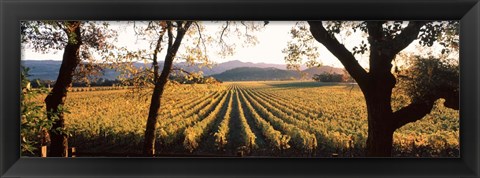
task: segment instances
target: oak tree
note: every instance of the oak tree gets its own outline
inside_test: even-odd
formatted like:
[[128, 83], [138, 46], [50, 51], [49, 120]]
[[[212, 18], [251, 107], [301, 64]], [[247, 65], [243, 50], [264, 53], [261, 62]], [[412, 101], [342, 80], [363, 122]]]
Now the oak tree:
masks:
[[[294, 67], [300, 64], [303, 58], [308, 58], [307, 64], [317, 64], [318, 48], [314, 42], [319, 42], [339, 60], [351, 76], [358, 84], [365, 97], [368, 116], [368, 136], [366, 146], [366, 156], [375, 156], [380, 157], [391, 156], [394, 131], [407, 124], [421, 119], [431, 111], [435, 101], [441, 98], [446, 99], [445, 106], [458, 110], [458, 87], [437, 87], [430, 87], [422, 84], [410, 86], [423, 85], [429, 91], [439, 91], [425, 95], [411, 96], [415, 97], [410, 104], [394, 112], [391, 105], [392, 92], [397, 83], [397, 78], [395, 74], [395, 67], [392, 63], [396, 58], [398, 54], [416, 40], [422, 46], [431, 47], [435, 45], [440, 49], [443, 56], [458, 50], [459, 21], [447, 22], [415, 21], [406, 22], [398, 21], [378, 21], [352, 22], [330, 21], [326, 22], [318, 21], [309, 21], [308, 24], [300, 23], [290, 32], [296, 41], [290, 42], [284, 51], [287, 55], [285, 60]], [[360, 32], [366, 39], [359, 42], [349, 49], [347, 42], [349, 38], [353, 38], [352, 34]], [[368, 54], [368, 67], [362, 67], [357, 57]], [[459, 78], [449, 77], [440, 79], [449, 82], [442, 82], [453, 84]], [[425, 73], [415, 73], [419, 76]]]
[[48, 156], [57, 157], [68, 157], [68, 134], [65, 125], [64, 114], [65, 110], [64, 106], [68, 91], [71, 86], [75, 76], [79, 78], [88, 78], [88, 73], [98, 73], [99, 67], [95, 67], [93, 63], [95, 60], [95, 54], [102, 54], [112, 48], [107, 39], [111, 39], [115, 37], [116, 33], [108, 29], [108, 23], [101, 23], [77, 21], [22, 21], [21, 24], [22, 43], [24, 48], [32, 49], [37, 52], [46, 53], [58, 50], [63, 50], [62, 61], [57, 79], [53, 88], [45, 99], [48, 120], [52, 121], [53, 125], [49, 131], [51, 142]]

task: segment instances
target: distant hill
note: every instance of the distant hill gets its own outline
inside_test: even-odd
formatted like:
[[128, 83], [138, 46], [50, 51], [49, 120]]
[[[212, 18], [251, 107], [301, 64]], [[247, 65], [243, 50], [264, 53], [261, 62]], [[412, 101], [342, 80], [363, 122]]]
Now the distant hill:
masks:
[[[61, 61], [53, 60], [22, 60], [22, 65], [26, 67], [30, 68], [29, 73], [29, 79], [51, 80], [56, 80], [59, 73], [59, 70], [61, 65]], [[104, 74], [101, 78], [107, 79], [110, 80], [114, 80], [119, 74], [119, 73], [113, 70], [106, 69], [108, 70], [104, 70]], [[140, 68], [140, 62], [139, 65], [135, 65]]]
[[56, 80], [56, 79], [58, 75], [61, 63], [61, 61], [47, 60], [43, 60], [39, 61], [35, 60], [22, 60], [22, 65], [26, 67], [30, 68], [29, 74], [30, 74], [29, 78], [31, 79], [52, 80]]
[[209, 76], [209, 75], [218, 74], [226, 71], [232, 69], [242, 67], [248, 67], [269, 68], [273, 68], [285, 70], [287, 69], [285, 64], [278, 64], [260, 63], [244, 62], [237, 60], [232, 60], [234, 61], [229, 61], [221, 63], [215, 64], [210, 68], [205, 67], [199, 68], [197, 65], [191, 66], [183, 62], [174, 64], [178, 67], [181, 67], [186, 70], [189, 71], [202, 71], [204, 75]]
[[283, 70], [271, 67], [267, 68], [251, 67], [239, 67], [237, 68], [231, 69], [221, 73], [212, 75], [211, 76], [219, 80], [224, 81], [250, 81], [273, 80], [283, 80], [296, 79], [300, 78], [300, 73], [296, 71], [287, 70]]
[[[211, 74], [216, 74], [224, 72], [231, 69], [242, 67], [249, 67], [268, 68], [273, 68], [287, 70], [286, 65], [282, 64], [276, 64], [260, 63], [244, 62], [237, 60], [233, 60], [235, 61], [230, 61], [222, 63], [220, 63], [214, 66], [211, 71], [213, 72]], [[205, 74], [208, 75], [210, 75], [209, 74]]]
[[336, 68], [328, 66], [324, 66], [320, 67], [317, 67], [306, 69], [302, 71], [290, 70], [284, 70], [276, 68], [270, 67], [266, 68], [254, 67], [241, 67], [228, 70], [219, 74], [210, 75], [218, 80], [225, 81], [252, 81], [275, 80], [289, 80], [308, 79], [312, 79], [314, 74], [319, 74], [325, 72], [329, 72], [342, 74], [343, 70], [339, 68]]
[[[205, 76], [210, 76], [222, 78], [228, 80], [240, 80], [240, 78], [234, 76], [230, 73], [236, 73], [240, 74], [243, 71], [248, 72], [240, 76], [248, 76], [248, 78], [258, 78], [258, 80], [283, 80], [293, 78], [299, 79], [301, 75], [298, 71], [286, 70], [286, 65], [282, 64], [255, 63], [249, 62], [244, 62], [237, 60], [215, 64], [211, 69], [206, 67], [190, 66], [183, 62], [173, 64], [175, 66], [191, 72], [195, 72], [202, 71]], [[22, 65], [30, 68], [30, 79], [52, 80], [56, 80], [61, 65], [61, 61], [53, 60], [22, 60]], [[303, 67], [300, 69], [305, 69], [305, 78], [311, 79], [314, 74], [323, 73], [324, 71], [329, 72], [343, 73], [342, 69], [325, 66], [321, 66], [323, 67], [306, 69]], [[101, 78], [113, 80], [120, 74], [114, 70], [108, 69], [104, 70], [104, 74]], [[133, 63], [137, 67], [150, 67], [152, 64], [138, 63]], [[163, 64], [163, 60], [158, 63]], [[161, 64], [160, 69], [163, 67]], [[225, 73], [226, 71], [230, 72]]]

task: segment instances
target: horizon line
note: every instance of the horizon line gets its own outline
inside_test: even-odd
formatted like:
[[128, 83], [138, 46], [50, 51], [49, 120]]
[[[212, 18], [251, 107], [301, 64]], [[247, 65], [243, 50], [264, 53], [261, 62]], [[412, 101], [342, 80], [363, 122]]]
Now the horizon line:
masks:
[[[244, 63], [261, 64], [281, 65], [288, 65], [285, 63], [274, 63], [260, 62], [242, 61], [244, 60], [234, 59], [236, 60], [231, 60], [222, 62], [218, 62], [214, 61], [216, 65], [217, 64], [220, 64], [230, 62], [238, 61]], [[21, 61], [56, 61], [60, 62], [63, 60], [51, 59], [21, 59]], [[325, 65], [321, 65], [324, 66], [339, 68], [344, 68], [343, 66]], [[186, 61], [174, 61], [174, 63], [183, 63]], [[145, 63], [142, 61], [135, 61], [135, 63]], [[305, 64], [302, 64], [302, 67], [306, 67]], [[159, 60], [159, 62], [161, 61], [165, 61], [163, 60]], [[311, 68], [310, 66], [309, 68]]]

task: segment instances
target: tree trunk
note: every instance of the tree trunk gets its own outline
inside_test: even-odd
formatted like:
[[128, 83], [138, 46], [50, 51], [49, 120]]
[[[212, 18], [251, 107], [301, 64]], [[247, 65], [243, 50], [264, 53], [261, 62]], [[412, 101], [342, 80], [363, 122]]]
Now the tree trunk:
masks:
[[[153, 58], [153, 63], [155, 87], [151, 99], [151, 103], [146, 127], [144, 143], [144, 156], [153, 156], [155, 153], [155, 136], [156, 124], [158, 115], [158, 111], [160, 107], [162, 94], [163, 96], [164, 87], [167, 81], [163, 79], [161, 81], [157, 81], [159, 78], [159, 68], [157, 58], [157, 56], [160, 50], [161, 44], [165, 30], [164, 28], [161, 34], [159, 38], [158, 38], [156, 47], [154, 51]], [[163, 69], [166, 70], [172, 70], [170, 69]]]
[[75, 69], [80, 61], [79, 52], [81, 41], [80, 22], [68, 22], [65, 30], [69, 39], [64, 51], [61, 67], [55, 84], [52, 90], [46, 98], [45, 100], [47, 112], [47, 116], [49, 120], [53, 120], [53, 127], [48, 131], [51, 138], [51, 142], [49, 156], [54, 157], [68, 157], [68, 135], [64, 131], [64, 117], [63, 110], [58, 108], [64, 105], [68, 90], [71, 86]]
[[[391, 153], [393, 141], [393, 134], [394, 130], [391, 126], [392, 116], [392, 112], [385, 108], [385, 103], [376, 101], [372, 99], [368, 99], [367, 103], [368, 119], [368, 136], [366, 146], [366, 156], [371, 157], [387, 157], [391, 156]], [[390, 105], [388, 102], [388, 106]]]
[[173, 67], [173, 61], [178, 50], [181, 44], [183, 38], [185, 34], [192, 22], [190, 21], [185, 23], [185, 24], [182, 28], [182, 22], [177, 22], [177, 33], [174, 43], [173, 41], [174, 37], [172, 32], [173, 24], [167, 20], [168, 46], [167, 53], [165, 57], [165, 61], [162, 72], [158, 79], [154, 79], [155, 83], [154, 91], [152, 95], [148, 118], [145, 133], [144, 146], [143, 155], [150, 157], [154, 156], [155, 152], [155, 136], [156, 126], [158, 119], [158, 115], [161, 105], [161, 98], [163, 94], [164, 88], [168, 80], [169, 75]]
[[161, 103], [161, 98], [163, 94], [164, 88], [167, 82], [167, 78], [158, 81], [154, 88], [153, 95], [152, 93], [151, 101], [145, 134], [144, 151], [144, 155], [152, 157], [155, 153], [155, 136], [156, 124], [158, 120], [158, 114], [160, 109]]
[[368, 128], [367, 149], [366, 156], [371, 157], [390, 157], [391, 155], [393, 140], [393, 133], [396, 129], [393, 125], [393, 112], [391, 106], [391, 101], [392, 91], [396, 84], [396, 80], [394, 76], [390, 71], [392, 64], [390, 63], [391, 55], [385, 55], [381, 53], [381, 49], [373, 48], [372, 46], [372, 53], [370, 56], [370, 64], [371, 70], [370, 75], [370, 79], [363, 92], [365, 96], [367, 106], [368, 122]]
[[367, 107], [368, 121], [368, 128], [367, 149], [366, 156], [373, 157], [387, 157], [391, 156], [391, 153], [393, 141], [393, 132], [396, 130], [393, 126], [393, 113], [391, 107], [391, 95], [393, 87], [389, 87], [386, 83], [375, 82], [378, 81], [386, 81], [385, 79], [381, 80], [375, 79], [377, 80], [373, 80], [373, 85], [369, 89], [369, 91], [364, 92], [366, 100]]

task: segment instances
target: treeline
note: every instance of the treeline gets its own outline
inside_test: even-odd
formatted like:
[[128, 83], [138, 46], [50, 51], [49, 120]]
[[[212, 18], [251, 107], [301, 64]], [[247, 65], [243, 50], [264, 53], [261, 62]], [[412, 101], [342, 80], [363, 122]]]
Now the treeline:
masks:
[[[85, 87], [94, 86], [92, 87], [99, 86], [121, 86], [122, 84], [123, 83], [119, 80], [118, 79], [112, 80], [101, 78], [100, 79], [89, 81], [91, 82], [72, 82], [72, 86], [75, 87]], [[30, 80], [31, 86], [31, 87], [35, 88], [44, 87], [53, 87], [55, 83], [55, 81], [53, 80], [47, 80], [33, 79], [35, 80]]]
[[[212, 77], [204, 77], [200, 76], [196, 77], [184, 76], [170, 76], [169, 78], [171, 82], [172, 81], [182, 84], [210, 84], [221, 83], [223, 82], [219, 81]], [[126, 84], [120, 80], [117, 79], [113, 80], [106, 79], [102, 78], [94, 80], [87, 82], [73, 82], [72, 85], [74, 87], [93, 87], [114, 86], [128, 86], [128, 84]], [[33, 79], [35, 80], [30, 80], [31, 86], [31, 87], [35, 88], [46, 87], [53, 87], [56, 81], [52, 80], [47, 80]]]
[[189, 76], [171, 76], [169, 77], [170, 81], [174, 81], [181, 84], [211, 84], [222, 83], [222, 81], [220, 81], [212, 77], [207, 77], [191, 75], [187, 75]]
[[315, 75], [311, 78], [314, 80], [320, 82], [355, 82], [351, 76], [346, 72], [345, 72], [342, 74], [331, 72], [324, 72], [320, 74], [313, 74]]

